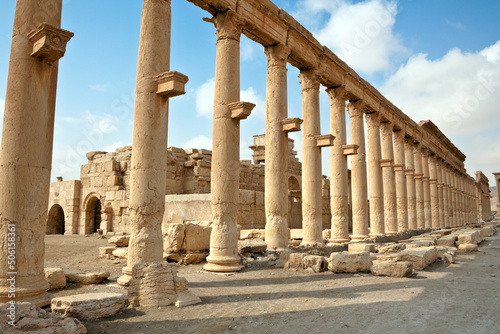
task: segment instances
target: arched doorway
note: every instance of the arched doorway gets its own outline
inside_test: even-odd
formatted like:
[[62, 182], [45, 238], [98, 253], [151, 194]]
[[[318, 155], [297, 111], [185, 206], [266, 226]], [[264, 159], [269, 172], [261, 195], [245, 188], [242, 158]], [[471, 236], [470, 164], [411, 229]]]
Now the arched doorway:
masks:
[[97, 197], [93, 197], [87, 202], [86, 212], [85, 233], [87, 234], [96, 233], [100, 227], [101, 221], [101, 201]]
[[64, 234], [65, 228], [65, 217], [63, 208], [59, 204], [54, 204], [49, 211], [48, 216], [46, 228], [46, 234]]
[[302, 216], [301, 193], [301, 188], [299, 183], [296, 177], [292, 176], [288, 178], [289, 212], [289, 218], [288, 220], [290, 228], [302, 228]]

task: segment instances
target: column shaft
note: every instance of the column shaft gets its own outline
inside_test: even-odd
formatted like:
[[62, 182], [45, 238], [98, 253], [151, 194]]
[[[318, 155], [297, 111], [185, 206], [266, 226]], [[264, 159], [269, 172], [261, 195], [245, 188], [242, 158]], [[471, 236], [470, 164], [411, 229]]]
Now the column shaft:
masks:
[[266, 227], [265, 231], [267, 247], [271, 248], [283, 249], [287, 247], [289, 235], [287, 218], [288, 212], [288, 163], [289, 153], [287, 133], [283, 131], [281, 121], [287, 118], [287, 71], [286, 67], [289, 50], [281, 44], [266, 47], [265, 51], [267, 58], [268, 69], [267, 74], [266, 106], [265, 185], [265, 197]]
[[396, 195], [396, 190], [395, 175], [393, 166], [394, 162], [393, 139], [393, 123], [387, 122], [381, 124], [382, 144], [382, 161], [384, 198], [385, 226], [386, 233], [393, 234], [398, 232], [397, 202]]
[[447, 168], [445, 164], [443, 164], [441, 170], [442, 177], [443, 183], [443, 204], [442, 208], [443, 216], [443, 226], [445, 227], [449, 227], [450, 225], [449, 204], [449, 183], [447, 175]]
[[414, 152], [415, 172], [414, 176], [415, 180], [416, 198], [416, 208], [417, 228], [421, 229], [425, 228], [425, 220], [424, 197], [424, 191], [422, 177], [423, 179], [422, 156], [422, 151], [420, 145], [416, 144], [414, 147]]
[[330, 133], [335, 136], [335, 145], [330, 147], [330, 201], [332, 217], [331, 226], [331, 243], [342, 243], [350, 240], [348, 228], [349, 224], [348, 197], [348, 177], [347, 156], [344, 155], [343, 146], [346, 145], [346, 134], [345, 103], [346, 99], [345, 92], [345, 87], [331, 88], [327, 90], [330, 100]]
[[404, 139], [405, 133], [400, 130], [393, 132], [394, 142], [394, 164], [396, 187], [397, 206], [398, 230], [400, 232], [406, 231], [408, 228], [408, 213], [407, 187], [405, 173], [405, 156]]
[[[0, 155], [0, 242], [0, 304], [14, 299], [9, 297], [10, 282], [6, 279], [15, 275], [15, 302], [26, 301], [39, 306], [50, 304], [50, 297], [46, 292], [49, 286], [44, 277], [45, 234], [51, 169], [58, 66], [58, 61], [51, 62], [32, 56], [33, 43], [27, 36], [44, 23], [60, 28], [62, 0], [17, 0], [12, 38]], [[14, 255], [8, 249], [15, 250]]]
[[303, 244], [309, 244], [322, 243], [322, 182], [321, 159], [321, 148], [317, 146], [317, 138], [321, 133], [320, 123], [319, 92], [320, 83], [318, 74], [313, 70], [300, 71], [300, 77], [302, 89], [302, 116], [303, 120], [302, 133], [302, 203], [303, 225]]
[[385, 234], [384, 217], [384, 196], [382, 180], [382, 170], [380, 162], [382, 158], [380, 132], [380, 124], [381, 116], [380, 112], [373, 112], [375, 113], [365, 114], [368, 130], [367, 134], [368, 152], [369, 198], [370, 220], [370, 235], [376, 236]]
[[407, 191], [408, 217], [408, 228], [411, 230], [416, 230], [417, 228], [416, 196], [415, 181], [414, 174], [415, 176], [415, 168], [413, 148], [413, 138], [406, 138], [404, 143], [405, 153], [405, 163], [406, 167], [405, 171]]
[[363, 120], [363, 101], [357, 101], [348, 103], [348, 110], [350, 118], [350, 143], [358, 146], [357, 154], [351, 157], [351, 185], [352, 207], [353, 215], [352, 219], [353, 223], [353, 231], [352, 240], [364, 240], [368, 235], [368, 210], [367, 187], [366, 153]]
[[437, 179], [438, 201], [438, 210], [439, 222], [438, 227], [442, 227], [441, 228], [445, 226], [444, 221], [444, 216], [443, 205], [444, 207], [443, 198], [443, 188], [442, 167], [442, 161], [439, 157], [436, 164], [437, 170]]
[[430, 187], [430, 200], [431, 204], [432, 228], [439, 228], [439, 201], [438, 197], [437, 178], [437, 170], [436, 161], [437, 159], [435, 154], [432, 154], [429, 159], [429, 169], [430, 181], [429, 179]]
[[429, 153], [427, 149], [422, 149], [422, 159], [423, 177], [422, 177], [424, 192], [424, 204], [425, 224], [425, 228], [431, 228], [432, 226], [431, 203], [430, 186], [429, 157]]

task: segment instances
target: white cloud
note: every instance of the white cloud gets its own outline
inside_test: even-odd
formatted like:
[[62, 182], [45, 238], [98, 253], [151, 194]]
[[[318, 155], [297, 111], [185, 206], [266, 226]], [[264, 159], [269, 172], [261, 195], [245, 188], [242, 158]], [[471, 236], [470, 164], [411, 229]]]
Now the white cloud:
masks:
[[203, 135], [199, 135], [197, 136], [192, 138], [182, 145], [181, 146], [181, 147], [186, 148], [190, 148], [203, 149], [212, 150], [212, 140]]
[[250, 87], [240, 92], [240, 97], [241, 101], [250, 102], [256, 105], [255, 106], [253, 110], [251, 115], [254, 115], [265, 118], [266, 112], [266, 103], [265, 98], [260, 97], [253, 87]]
[[91, 111], [85, 111], [85, 119], [91, 129], [103, 133], [109, 133], [118, 132], [118, 128], [116, 125], [119, 123], [119, 119], [110, 114], [97, 115], [90, 112]]
[[[352, 0], [303, 0], [299, 5], [300, 10], [296, 15], [300, 18], [304, 18], [306, 22], [310, 22], [316, 28], [311, 30], [318, 40], [328, 47], [355, 70], [369, 74], [389, 69], [391, 65], [391, 59], [398, 56], [407, 54], [408, 50], [404, 47], [393, 33], [393, 28], [397, 11], [397, 5], [395, 1], [381, 0], [371, 0], [364, 2], [352, 3]], [[318, 22], [324, 22], [317, 18], [327, 18], [324, 25], [318, 26]]]

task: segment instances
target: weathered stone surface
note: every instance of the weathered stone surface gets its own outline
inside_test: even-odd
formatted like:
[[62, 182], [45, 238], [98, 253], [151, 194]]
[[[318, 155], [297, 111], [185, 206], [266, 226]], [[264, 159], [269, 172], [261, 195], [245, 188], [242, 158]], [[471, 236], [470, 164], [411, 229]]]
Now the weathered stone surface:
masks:
[[125, 235], [121, 236], [114, 236], [109, 239], [108, 242], [114, 244], [119, 247], [126, 247], [129, 245], [129, 241], [130, 237]]
[[197, 264], [202, 262], [205, 261], [205, 260], [208, 255], [208, 253], [188, 253], [190, 254], [185, 254], [185, 255], [182, 262], [185, 264]]
[[196, 251], [208, 250], [210, 247], [210, 237], [212, 229], [211, 227], [203, 226], [197, 224], [187, 223], [185, 225], [184, 237], [181, 248], [187, 252]]
[[442, 237], [443, 236], [448, 235], [452, 233], [452, 230], [450, 229], [441, 229], [439, 230], [433, 231], [432, 230], [431, 235], [437, 235]]
[[407, 261], [413, 263], [414, 269], [421, 270], [425, 269], [428, 265], [436, 261], [438, 257], [438, 252], [435, 246], [430, 247], [425, 247], [410, 249], [406, 249], [398, 253], [398, 261]]
[[166, 231], [164, 235], [164, 253], [176, 253], [180, 251], [184, 240], [185, 230], [186, 226], [183, 224], [169, 224]]
[[402, 277], [411, 277], [413, 273], [413, 263], [404, 261], [398, 262], [392, 262], [374, 261], [371, 268], [371, 271], [374, 276], [379, 276]]
[[458, 235], [458, 242], [461, 244], [479, 244], [482, 240], [480, 231], [476, 230], [472, 230]]
[[286, 266], [284, 267], [287, 267], [291, 269], [303, 269], [303, 258], [308, 255], [304, 253], [291, 253], [289, 254], [288, 255], [288, 261]]
[[493, 225], [489, 225], [487, 226], [483, 226], [485, 227], [481, 228], [480, 233], [482, 238], [487, 237], [488, 237], [492, 236], [495, 232], [496, 230], [494, 226]]
[[121, 247], [112, 251], [112, 255], [118, 258], [123, 259], [127, 259], [128, 253], [128, 248], [122, 247]]
[[118, 293], [93, 293], [89, 294], [83, 294], [68, 296], [54, 298], [51, 302], [51, 311], [66, 317], [72, 317], [80, 319], [94, 319], [111, 316], [115, 314], [126, 307], [126, 299], [124, 294]]
[[344, 272], [348, 273], [365, 272], [369, 272], [372, 263], [369, 252], [351, 252], [347, 251], [347, 252], [336, 253], [332, 253], [329, 259], [328, 269], [334, 272]]
[[439, 246], [454, 247], [456, 241], [458, 237], [457, 235], [448, 235], [444, 236], [439, 239], [438, 238], [437, 245]]
[[328, 262], [327, 262], [325, 257], [321, 256], [313, 255], [305, 255], [302, 260], [304, 269], [309, 269], [309, 268], [313, 270], [313, 272], [319, 272], [324, 271], [328, 269]]
[[265, 230], [263, 229], [242, 229], [240, 232], [240, 240], [249, 239], [260, 239], [265, 240]]
[[49, 290], [62, 289], [66, 287], [66, 279], [64, 271], [60, 268], [45, 268], [44, 270], [45, 274], [45, 278], [46, 280], [49, 284], [50, 285]]
[[109, 257], [116, 248], [115, 246], [110, 246], [106, 247], [99, 247], [99, 257], [101, 258], [105, 258]]
[[380, 254], [374, 253], [370, 253], [370, 257], [372, 261], [387, 262], [396, 262], [398, 257], [398, 253], [386, 253]]
[[[8, 303], [0, 305], [0, 317], [3, 321], [0, 321], [0, 333], [25, 333], [25, 332], [41, 334], [83, 334], [87, 333], [85, 326], [78, 320], [73, 318], [63, 317], [57, 314], [52, 313], [48, 313], [44, 310], [37, 308], [34, 304], [26, 302], [16, 302], [14, 315], [9, 308], [12, 304]], [[9, 321], [14, 321], [15, 329], [7, 323]]]
[[290, 239], [301, 239], [303, 238], [303, 234], [302, 229], [290, 229]]
[[245, 240], [239, 240], [238, 243], [238, 250], [240, 254], [247, 253], [263, 253], [265, 252], [267, 248], [267, 244], [261, 239], [247, 239]]
[[102, 282], [110, 276], [110, 272], [85, 272], [81, 270], [77, 269], [65, 269], [64, 272], [66, 277], [66, 281], [70, 283], [91, 284], [97, 284]]
[[375, 249], [375, 245], [372, 243], [349, 243], [348, 246], [348, 251], [353, 252], [370, 252], [374, 253], [376, 251]]
[[448, 263], [455, 263], [455, 254], [456, 250], [453, 246], [453, 248], [449, 248], [445, 246], [436, 246], [436, 248], [438, 252], [438, 259]]
[[461, 244], [458, 246], [458, 250], [460, 251], [467, 252], [473, 252], [478, 251], [478, 245], [476, 244]]
[[378, 253], [382, 254], [387, 253], [396, 253], [401, 251], [405, 249], [406, 248], [406, 244], [400, 243], [396, 243], [398, 244], [394, 244], [386, 246], [381, 247], [378, 249]]
[[329, 229], [325, 229], [327, 230], [323, 230], [322, 233], [323, 242], [325, 243], [329, 243], [328, 242], [331, 238], [331, 230]]

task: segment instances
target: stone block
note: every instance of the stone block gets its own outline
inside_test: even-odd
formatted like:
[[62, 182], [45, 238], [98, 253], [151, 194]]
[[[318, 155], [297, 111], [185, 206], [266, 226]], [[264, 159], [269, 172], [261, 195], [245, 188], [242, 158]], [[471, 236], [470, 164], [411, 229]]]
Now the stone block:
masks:
[[458, 236], [456, 235], [448, 235], [444, 236], [439, 239], [438, 238], [437, 245], [439, 246], [454, 247], [455, 245], [455, 241], [457, 240]]
[[374, 253], [370, 253], [370, 257], [372, 261], [387, 262], [396, 262], [398, 257], [398, 253], [386, 253], [380, 254]]
[[185, 264], [197, 264], [202, 262], [205, 261], [205, 260], [208, 255], [208, 253], [191, 253], [189, 254], [185, 254], [185, 255], [182, 261]]
[[114, 236], [109, 239], [108, 242], [114, 244], [119, 247], [126, 247], [129, 245], [129, 241], [130, 237], [128, 236], [122, 235], [124, 236]]
[[115, 314], [126, 307], [127, 301], [124, 294], [118, 293], [92, 293], [90, 294], [83, 294], [75, 295], [53, 298], [51, 302], [51, 308], [52, 312], [66, 317], [72, 317], [80, 319], [96, 319], [110, 316]]
[[110, 272], [86, 272], [79, 269], [65, 269], [66, 281], [71, 283], [90, 284], [97, 284], [102, 282], [110, 276]]
[[492, 236], [495, 232], [496, 230], [494, 226], [492, 225], [488, 225], [490, 226], [483, 226], [485, 227], [481, 228], [480, 233], [482, 238], [487, 237], [488, 237]]
[[291, 253], [289, 254], [288, 255], [288, 261], [285, 267], [292, 269], [303, 269], [303, 258], [308, 255], [304, 253]]
[[45, 277], [46, 280], [49, 284], [49, 290], [62, 289], [66, 287], [66, 279], [64, 271], [60, 268], [46, 268], [44, 269]]
[[374, 253], [376, 251], [375, 249], [375, 245], [372, 243], [349, 243], [348, 246], [348, 251], [353, 252], [370, 252]]
[[168, 224], [164, 233], [164, 239], [163, 237], [164, 245], [164, 253], [177, 253], [181, 250], [184, 239], [184, 234], [186, 226], [183, 224]]
[[240, 232], [240, 240], [249, 239], [254, 239], [258, 238], [264, 240], [265, 240], [265, 230], [263, 229], [242, 229]]
[[339, 253], [332, 253], [329, 259], [329, 270], [336, 272], [356, 273], [357, 272], [369, 272], [372, 263], [369, 252], [352, 252], [346, 251]]
[[386, 245], [388, 246], [383, 246], [378, 249], [378, 253], [382, 254], [387, 253], [397, 253], [405, 249], [406, 248], [406, 244], [402, 243], [396, 243], [398, 244]]
[[116, 248], [116, 249], [112, 251], [112, 255], [118, 258], [123, 259], [127, 259], [128, 253], [128, 248], [122, 247], [118, 248]]
[[480, 231], [476, 230], [471, 230], [469, 231], [468, 231], [458, 235], [458, 242], [461, 244], [479, 244], [482, 240]]
[[374, 261], [371, 268], [371, 271], [374, 276], [378, 276], [401, 277], [411, 277], [413, 273], [413, 263], [404, 261], [398, 262], [390, 262]]
[[303, 234], [302, 229], [290, 229], [290, 239], [303, 239]]
[[[107, 258], [108, 256], [108, 255], [112, 254], [113, 251], [117, 249], [116, 248], [115, 246], [110, 246], [106, 247], [99, 247], [99, 257], [102, 258]], [[109, 232], [108, 233], [109, 235]]]
[[210, 238], [212, 227], [203, 226], [198, 224], [186, 223], [185, 226], [184, 237], [180, 248], [188, 252], [197, 251], [208, 250], [210, 247]]
[[247, 239], [243, 240], [239, 240], [238, 243], [238, 250], [240, 254], [247, 253], [264, 253], [267, 249], [267, 244], [261, 239]]
[[458, 250], [464, 252], [473, 252], [478, 251], [478, 245], [476, 244], [461, 244], [458, 246]]
[[323, 242], [326, 243], [328, 243], [331, 238], [331, 230], [329, 229], [325, 229], [327, 230], [323, 230], [322, 233]]
[[313, 272], [319, 272], [324, 271], [328, 269], [328, 262], [327, 262], [325, 257], [321, 256], [313, 255], [305, 255], [302, 260], [304, 269], [312, 269]]
[[412, 262], [414, 269], [418, 270], [422, 270], [426, 268], [429, 264], [433, 263], [437, 260], [438, 256], [438, 252], [435, 246], [429, 247], [422, 247], [411, 249], [406, 249], [398, 253], [397, 261], [405, 261]]
[[456, 250], [453, 246], [453, 248], [449, 248], [445, 246], [436, 246], [436, 248], [438, 252], [438, 259], [448, 263], [455, 263], [455, 256]]

